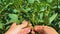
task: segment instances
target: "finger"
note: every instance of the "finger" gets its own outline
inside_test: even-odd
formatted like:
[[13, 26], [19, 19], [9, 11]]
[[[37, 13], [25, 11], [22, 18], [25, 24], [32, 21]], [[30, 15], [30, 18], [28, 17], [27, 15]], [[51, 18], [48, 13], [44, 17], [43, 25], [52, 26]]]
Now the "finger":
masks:
[[25, 20], [21, 23], [24, 24], [28, 24], [28, 21]]
[[24, 20], [21, 25], [17, 25], [15, 28], [15, 29], [17, 32], [21, 30], [23, 28], [27, 26], [28, 21], [26, 21]]
[[31, 34], [35, 34], [34, 29], [32, 29]]
[[28, 23], [29, 22], [24, 20], [21, 25], [17, 25], [21, 28], [23, 28], [27, 26]]
[[34, 29], [35, 31], [40, 32], [41, 28], [42, 30], [44, 26], [35, 26]]
[[35, 26], [34, 30], [40, 34], [45, 34], [44, 28], [47, 26]]
[[28, 34], [29, 33], [31, 29], [29, 28], [25, 28], [21, 30], [20, 33], [23, 34]]
[[13, 23], [10, 28], [13, 28], [18, 25], [15, 24], [17, 23]]
[[58, 34], [56, 30], [55, 29], [51, 27], [45, 26], [44, 28], [44, 32], [47, 34]]
[[31, 34], [35, 34], [34, 31], [31, 31]]
[[[27, 26], [28, 23], [29, 22], [24, 20], [21, 25], [17, 25], [16, 23], [13, 23], [10, 28], [13, 28], [17, 26], [22, 26], [22, 28], [26, 26]], [[23, 25], [24, 25], [24, 26], [23, 27]]]
[[54, 28], [46, 26], [37, 26], [35, 27], [35, 31], [36, 31], [41, 34], [58, 34], [55, 30]]

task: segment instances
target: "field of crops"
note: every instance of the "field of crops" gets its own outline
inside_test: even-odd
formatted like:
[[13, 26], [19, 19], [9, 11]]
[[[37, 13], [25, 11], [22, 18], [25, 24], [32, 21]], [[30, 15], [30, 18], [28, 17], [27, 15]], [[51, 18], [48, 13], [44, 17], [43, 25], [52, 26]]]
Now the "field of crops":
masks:
[[24, 20], [26, 20], [30, 21], [30, 24], [31, 22], [33, 26], [38, 25], [45, 25], [50, 26], [56, 29], [56, 31], [60, 34], [60, 0], [0, 0], [0, 34], [4, 34], [4, 32], [6, 32], [13, 22], [16, 22], [18, 24], [22, 24], [20, 23]]

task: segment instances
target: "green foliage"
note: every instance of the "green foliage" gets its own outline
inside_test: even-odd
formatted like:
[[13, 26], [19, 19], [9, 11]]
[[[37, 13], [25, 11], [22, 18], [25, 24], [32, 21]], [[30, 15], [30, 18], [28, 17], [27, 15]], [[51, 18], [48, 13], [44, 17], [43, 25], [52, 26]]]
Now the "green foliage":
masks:
[[13, 22], [17, 22], [19, 25], [23, 20], [27, 20], [31, 22], [33, 26], [38, 25], [45, 25], [50, 26], [56, 29], [59, 34], [60, 34], [60, 13], [59, 15], [60, 11], [60, 0], [56, 1], [58, 0], [0, 0], [0, 29], [2, 34], [5, 32], [7, 31], [5, 30], [9, 30], [8, 29]]

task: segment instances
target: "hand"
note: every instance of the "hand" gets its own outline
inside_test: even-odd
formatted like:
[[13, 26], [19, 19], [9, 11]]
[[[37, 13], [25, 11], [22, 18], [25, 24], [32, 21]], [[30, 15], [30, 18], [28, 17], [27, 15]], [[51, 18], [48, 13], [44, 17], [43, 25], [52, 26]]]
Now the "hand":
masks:
[[26, 27], [28, 23], [27, 21], [23, 21], [21, 25], [17, 25], [16, 23], [13, 23], [9, 30], [4, 34], [28, 34], [29, 33], [31, 28], [27, 27]]
[[[27, 27], [28, 22], [27, 21], [23, 21], [21, 25], [17, 25], [16, 23], [13, 23], [9, 30], [4, 34], [29, 34], [27, 33], [31, 32], [31, 34], [34, 34], [35, 31], [39, 33], [40, 34], [59, 34], [55, 31], [56, 30], [51, 27], [45, 26], [35, 26], [33, 29], [32, 27], [33, 26], [29, 25], [30, 27]], [[32, 31], [29, 30], [31, 30], [32, 28]]]
[[38, 32], [40, 34], [58, 34], [55, 30], [54, 28], [46, 26], [35, 26], [35, 28], [34, 28], [36, 32]]

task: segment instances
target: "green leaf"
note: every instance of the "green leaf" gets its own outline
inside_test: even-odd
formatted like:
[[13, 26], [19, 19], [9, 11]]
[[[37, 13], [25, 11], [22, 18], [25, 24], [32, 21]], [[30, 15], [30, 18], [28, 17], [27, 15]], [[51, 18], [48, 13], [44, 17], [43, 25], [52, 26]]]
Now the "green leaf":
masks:
[[42, 21], [43, 17], [43, 13], [40, 13], [40, 18]]
[[49, 23], [50, 23], [56, 18], [58, 14], [57, 13], [53, 15], [49, 18]]
[[34, 0], [28, 0], [28, 3], [34, 3]]
[[57, 7], [60, 9], [60, 6]]
[[18, 15], [14, 14], [9, 14], [8, 16], [12, 19], [9, 21], [13, 21], [13, 22], [18, 20]]
[[52, 3], [53, 0], [47, 0], [48, 3]]
[[28, 11], [29, 11], [32, 9], [30, 8], [25, 9]]
[[19, 11], [16, 9], [14, 9], [13, 12], [16, 13]]
[[0, 29], [3, 29], [3, 25], [0, 21]]
[[40, 11], [42, 11], [46, 10], [46, 7], [44, 6], [40, 8]]
[[41, 3], [40, 0], [35, 0], [39, 3]]
[[55, 6], [51, 8], [53, 8], [54, 9], [58, 7], [56, 6]]
[[59, 26], [60, 29], [60, 22], [58, 22]]

